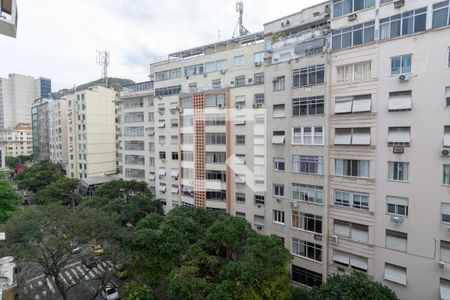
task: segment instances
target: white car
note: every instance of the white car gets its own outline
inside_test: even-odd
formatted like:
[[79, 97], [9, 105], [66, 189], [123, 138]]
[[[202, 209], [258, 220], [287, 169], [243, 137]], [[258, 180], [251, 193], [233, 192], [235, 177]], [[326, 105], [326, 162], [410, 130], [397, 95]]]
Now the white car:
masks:
[[109, 285], [108, 285], [102, 289], [101, 294], [104, 299], [109, 300], [116, 300], [120, 299], [117, 291], [113, 286]]

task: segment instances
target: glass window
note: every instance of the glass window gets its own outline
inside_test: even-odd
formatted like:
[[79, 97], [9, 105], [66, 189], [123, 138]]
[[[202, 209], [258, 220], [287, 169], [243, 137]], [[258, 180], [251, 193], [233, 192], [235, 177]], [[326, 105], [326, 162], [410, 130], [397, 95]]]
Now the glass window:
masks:
[[275, 79], [274, 78], [273, 85], [273, 90], [276, 91], [280, 91], [285, 89], [285, 76], [280, 76]]
[[418, 9], [409, 11], [386, 18], [380, 20], [380, 39], [386, 39], [418, 32], [426, 30], [426, 7]]
[[409, 55], [404, 55], [393, 57], [391, 59], [391, 75], [394, 75], [411, 73], [412, 58], [412, 54], [407, 54]]
[[390, 180], [403, 181], [408, 181], [409, 179], [409, 163], [407, 162], [388, 162], [388, 179]]
[[332, 31], [332, 49], [335, 50], [350, 47], [355, 45], [368, 43], [374, 41], [375, 23], [374, 21], [370, 21], [362, 24], [357, 25], [336, 30]]
[[450, 2], [448, 0], [433, 4], [433, 10], [432, 27], [435, 28], [445, 26], [450, 24], [450, 15], [449, 4]]
[[305, 173], [322, 175], [323, 173], [323, 156], [315, 156], [297, 155], [293, 155], [292, 158], [292, 172], [295, 173]]
[[297, 98], [292, 100], [293, 104], [293, 116], [321, 115], [324, 114], [324, 96], [313, 96], [315, 97], [311, 97]]
[[293, 86], [298, 87], [311, 85], [320, 84], [324, 83], [324, 77], [325, 70], [324, 65], [315, 65], [317, 66], [312, 66], [294, 70], [293, 73]]
[[369, 161], [367, 160], [354, 160], [340, 159], [336, 159], [335, 162], [335, 175], [342, 176], [346, 176], [361, 177], [368, 178], [369, 176]]
[[294, 265], [292, 265], [292, 281], [311, 287], [318, 286], [322, 284], [322, 274]]
[[302, 257], [321, 262], [322, 260], [322, 245], [313, 243], [311, 242], [301, 240], [296, 238], [292, 238], [292, 254]]
[[235, 66], [240, 66], [244, 65], [244, 55], [239, 55], [241, 56], [235, 56], [234, 58], [234, 62]]

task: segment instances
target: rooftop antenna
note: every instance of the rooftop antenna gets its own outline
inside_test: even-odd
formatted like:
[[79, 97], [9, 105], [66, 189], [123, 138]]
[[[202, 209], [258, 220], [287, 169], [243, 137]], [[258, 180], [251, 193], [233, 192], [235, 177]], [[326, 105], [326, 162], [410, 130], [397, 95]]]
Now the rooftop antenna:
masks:
[[236, 12], [238, 12], [239, 16], [237, 24], [236, 24], [234, 32], [232, 37], [234, 38], [238, 36], [243, 36], [249, 34], [250, 32], [244, 27], [243, 22], [243, 4], [242, 0], [240, 0], [236, 2]]
[[104, 81], [105, 87], [108, 87], [108, 77], [107, 70], [110, 63], [110, 52], [105, 50], [106, 51], [97, 51], [97, 64], [100, 66], [101, 70], [101, 79], [105, 80]]

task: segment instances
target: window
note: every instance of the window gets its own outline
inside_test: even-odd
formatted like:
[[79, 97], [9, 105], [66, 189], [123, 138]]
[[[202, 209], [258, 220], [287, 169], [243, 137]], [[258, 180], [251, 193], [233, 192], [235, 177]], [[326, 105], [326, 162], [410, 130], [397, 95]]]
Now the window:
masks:
[[285, 142], [285, 132], [283, 131], [273, 131], [272, 144], [284, 144]]
[[144, 136], [144, 127], [125, 127], [124, 135], [127, 136]]
[[180, 93], [181, 91], [181, 85], [177, 85], [177, 86], [166, 87], [160, 88], [156, 88], [155, 91], [155, 96], [157, 97], [161, 96], [176, 95]]
[[276, 104], [274, 105], [273, 106], [273, 118], [284, 118], [285, 116], [285, 105], [283, 104]]
[[159, 158], [162, 159], [166, 159], [166, 152], [160, 151], [159, 154]]
[[149, 152], [154, 152], [155, 150], [155, 143], [149, 143]]
[[187, 97], [182, 99], [181, 100], [181, 108], [184, 109], [192, 109], [193, 106], [192, 97]]
[[264, 52], [256, 52], [258, 53], [254, 53], [254, 61], [255, 65], [257, 63], [263, 63], [264, 61]]
[[292, 196], [293, 200], [303, 201], [307, 202], [316, 203], [323, 203], [323, 187], [321, 186], [317, 186], [301, 184], [293, 183], [292, 186]]
[[195, 65], [184, 67], [184, 76], [191, 76], [196, 75], [203, 74], [204, 68], [203, 64], [198, 64], [196, 65]]
[[346, 191], [339, 190], [335, 190], [334, 193], [334, 203], [337, 205], [367, 210], [369, 209], [369, 198], [368, 194]]
[[344, 176], [363, 177], [368, 178], [369, 176], [369, 166], [370, 164], [368, 160], [354, 160], [340, 159], [336, 159], [335, 162], [335, 175], [340, 176]]
[[125, 171], [125, 176], [128, 178], [135, 178], [144, 179], [145, 177], [145, 172], [144, 170], [134, 169], [130, 169], [126, 168]]
[[406, 110], [411, 110], [412, 104], [412, 92], [410, 89], [409, 91], [405, 91], [391, 92], [389, 94], [388, 109], [389, 111]]
[[172, 152], [171, 157], [172, 160], [178, 160], [178, 152]]
[[206, 193], [206, 199], [212, 201], [225, 201], [226, 199], [226, 193], [224, 190], [216, 191], [218, 190], [210, 191], [207, 190]]
[[206, 133], [205, 138], [205, 144], [208, 145], [225, 145], [226, 143], [226, 134], [224, 133]]
[[240, 96], [235, 96], [235, 107], [237, 108], [241, 108], [245, 106], [245, 102], [246, 98], [245, 95], [238, 95]]
[[367, 272], [368, 266], [368, 259], [364, 257], [359, 256], [336, 250], [333, 250], [333, 262], [337, 264], [357, 270], [364, 272]]
[[311, 259], [320, 262], [322, 261], [322, 245], [313, 243], [311, 242], [304, 241], [296, 238], [292, 238], [292, 254], [305, 258]]
[[422, 8], [406, 12], [382, 19], [380, 19], [380, 40], [406, 35], [426, 30], [426, 7]]
[[370, 145], [371, 136], [370, 133], [370, 128], [336, 128], [335, 131], [334, 141], [334, 145]]
[[236, 164], [245, 164], [246, 162], [246, 155], [244, 154], [236, 154], [237, 160]]
[[433, 5], [433, 10], [432, 27], [435, 28], [450, 25], [450, 15], [449, 4], [450, 2], [448, 0], [434, 4]]
[[362, 62], [345, 65], [339, 66], [336, 68], [337, 72], [337, 82], [339, 83], [357, 81], [371, 79], [371, 61]]
[[322, 234], [322, 216], [315, 215], [306, 213], [301, 213], [297, 211], [292, 211], [292, 215], [291, 226], [294, 228], [303, 230], [319, 234]]
[[254, 76], [254, 84], [264, 84], [264, 73], [255, 73]]
[[154, 121], [154, 112], [149, 112], [148, 115], [148, 121], [151, 122], [149, 121]]
[[236, 145], [245, 145], [245, 135], [236, 135], [235, 137], [235, 141]]
[[205, 117], [205, 125], [208, 126], [221, 126], [225, 125], [225, 115], [223, 114], [206, 114]]
[[322, 175], [323, 173], [323, 157], [321, 156], [313, 156], [297, 155], [293, 155], [292, 158], [293, 173], [304, 173]]
[[393, 250], [406, 251], [407, 249], [407, 233], [396, 231], [386, 229], [386, 237], [385, 242], [386, 248], [393, 249]]
[[246, 123], [246, 118], [245, 120], [246, 116], [244, 115], [236, 115], [234, 118], [234, 125], [245, 125]]
[[226, 153], [224, 152], [206, 152], [206, 163], [225, 163], [226, 159]]
[[239, 75], [241, 76], [236, 76], [235, 79], [235, 86], [244, 86], [246, 84], [245, 81], [245, 75]]
[[254, 135], [254, 141], [253, 141], [255, 145], [264, 145], [265, 143], [265, 139], [264, 135]]
[[158, 128], [165, 128], [165, 120], [164, 119], [160, 119], [159, 121], [158, 119]]
[[254, 201], [255, 205], [264, 205], [265, 203], [265, 196], [263, 195], [255, 195], [254, 197]]
[[441, 221], [445, 223], [450, 223], [450, 204], [448, 203], [441, 203]]
[[276, 77], [273, 81], [273, 91], [280, 91], [285, 89], [285, 76], [278, 76], [280, 77]]
[[294, 265], [292, 265], [291, 274], [292, 272], [292, 281], [311, 287], [318, 286], [322, 284], [322, 274]]
[[264, 94], [255, 94], [254, 97], [254, 107], [256, 108], [260, 108], [264, 107]]
[[160, 145], [164, 145], [166, 142], [166, 137], [164, 135], [160, 135], [158, 140]]
[[273, 211], [273, 222], [279, 224], [283, 224], [284, 226], [285, 220], [285, 213], [284, 211], [274, 210]]
[[365, 23], [352, 26], [332, 31], [332, 49], [335, 50], [368, 43], [374, 41], [375, 21], [370, 21]]
[[387, 263], [385, 263], [384, 278], [385, 280], [393, 282], [401, 285], [405, 285], [406, 287], [407, 279], [407, 269], [404, 267], [399, 266]]
[[440, 243], [440, 260], [442, 260], [450, 263], [450, 242], [441, 240]]
[[178, 143], [178, 136], [176, 135], [172, 135], [171, 138], [171, 144], [173, 145], [177, 145]]
[[323, 131], [323, 127], [295, 127], [293, 128], [292, 129], [292, 145], [323, 145], [324, 141]]
[[348, 96], [340, 97], [335, 97], [335, 114], [353, 113], [364, 112], [371, 112], [371, 95], [369, 94], [367, 95]]
[[312, 66], [293, 70], [293, 86], [296, 87], [308, 86], [311, 85], [320, 84], [324, 83], [324, 71], [325, 73], [324, 65], [315, 65], [317, 66]]
[[311, 97], [297, 98], [292, 100], [293, 102], [293, 116], [321, 115], [324, 114], [324, 96], [313, 96], [315, 97]]
[[226, 182], [226, 172], [224, 171], [210, 170], [206, 170], [206, 179], [209, 180], [215, 181]]
[[142, 112], [139, 112], [135, 113], [128, 113], [124, 114], [124, 123], [142, 122], [144, 121], [144, 113]]
[[129, 164], [140, 165], [144, 165], [145, 163], [145, 157], [141, 155], [125, 155], [125, 163]]
[[391, 75], [394, 75], [411, 73], [412, 57], [411, 53], [407, 55], [403, 55], [394, 57], [391, 57]]
[[165, 80], [178, 78], [181, 77], [181, 68], [176, 68], [178, 69], [174, 69], [157, 72], [155, 74], [155, 81], [161, 81]]
[[273, 160], [274, 166], [274, 170], [277, 171], [284, 171], [285, 169], [285, 162], [284, 158], [274, 158]]
[[144, 141], [125, 141], [125, 150], [143, 151], [144, 149]]
[[448, 125], [446, 126], [444, 126], [444, 134], [443, 145], [447, 147], [450, 147], [450, 126]]
[[221, 87], [221, 79], [214, 79], [216, 80], [212, 80], [211, 83], [213, 89], [220, 89]]
[[407, 162], [388, 162], [388, 179], [390, 180], [403, 181], [408, 181], [409, 179], [408, 173], [409, 169], [409, 163]]
[[388, 130], [388, 146], [398, 146], [396, 145], [408, 146], [410, 145], [411, 135], [411, 131], [410, 127], [389, 127]]
[[239, 212], [237, 210], [235, 216], [240, 218], [245, 219], [246, 214], [243, 212]]
[[399, 197], [388, 196], [386, 197], [387, 205], [387, 213], [390, 214], [402, 216], [407, 217], [408, 215], [408, 199]]
[[184, 144], [189, 145], [193, 144], [193, 134], [185, 133], [180, 135], [181, 140], [181, 144]]
[[[446, 86], [445, 94], [446, 100], [445, 104], [447, 108], [450, 107], [450, 86], [448, 86], [447, 88]], [[449, 68], [450, 66], [450, 47], [449, 49]]]
[[338, 220], [334, 220], [334, 234], [345, 237], [349, 238], [355, 241], [363, 242], [367, 243], [369, 239], [368, 227], [369, 226], [360, 224], [354, 223]]
[[273, 194], [275, 197], [279, 197], [284, 198], [284, 185], [280, 184], [273, 184]]
[[244, 65], [244, 55], [239, 55], [241, 56], [235, 56], [234, 59], [234, 65], [236, 66], [240, 66]]
[[205, 73], [213, 72], [217, 71], [226, 70], [227, 68], [227, 60], [225, 59], [221, 60], [213, 61], [205, 63]]
[[236, 193], [236, 202], [241, 203], [245, 203], [245, 194], [243, 193]]
[[205, 106], [208, 107], [225, 107], [225, 95], [223, 94], [207, 94], [205, 98]]
[[333, 17], [337, 17], [341, 16], [367, 8], [374, 7], [375, 5], [375, 0], [333, 0]]
[[443, 184], [448, 185], [450, 185], [450, 165], [446, 164], [444, 165], [443, 166]]
[[178, 127], [178, 119], [171, 119], [171, 127], [174, 128]]

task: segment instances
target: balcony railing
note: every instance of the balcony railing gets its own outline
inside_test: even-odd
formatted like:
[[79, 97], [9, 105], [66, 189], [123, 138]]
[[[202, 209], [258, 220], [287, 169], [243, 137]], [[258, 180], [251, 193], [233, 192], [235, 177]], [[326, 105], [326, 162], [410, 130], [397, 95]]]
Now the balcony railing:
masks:
[[122, 94], [131, 94], [144, 92], [148, 92], [154, 89], [154, 85], [153, 81], [146, 81], [148, 82], [143, 82], [135, 84], [122, 87], [121, 95]]

